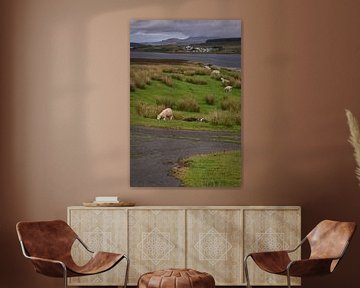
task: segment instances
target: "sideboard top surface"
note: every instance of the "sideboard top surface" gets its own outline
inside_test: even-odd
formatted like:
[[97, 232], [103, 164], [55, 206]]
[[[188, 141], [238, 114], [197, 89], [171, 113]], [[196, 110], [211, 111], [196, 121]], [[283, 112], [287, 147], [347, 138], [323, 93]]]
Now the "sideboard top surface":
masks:
[[120, 209], [143, 210], [147, 209], [151, 210], [153, 209], [176, 210], [197, 209], [201, 210], [204, 209], [208, 209], [235, 210], [241, 209], [252, 210], [272, 209], [291, 210], [301, 210], [301, 206], [143, 206], [121, 207], [95, 207], [75, 206], [69, 206], [68, 209]]

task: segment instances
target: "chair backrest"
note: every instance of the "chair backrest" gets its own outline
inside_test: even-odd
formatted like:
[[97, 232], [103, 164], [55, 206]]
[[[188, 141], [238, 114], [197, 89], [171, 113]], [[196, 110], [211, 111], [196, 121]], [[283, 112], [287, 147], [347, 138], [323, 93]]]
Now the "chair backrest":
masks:
[[336, 258], [342, 256], [355, 231], [356, 227], [356, 222], [341, 222], [328, 220], [324, 220], [317, 225], [307, 236], [310, 245], [311, 251], [310, 258]]
[[69, 257], [71, 250], [71, 248], [77, 236], [67, 223], [61, 220], [55, 220], [53, 221], [27, 222], [21, 222], [17, 223], [16, 228], [19, 240], [22, 241], [27, 252], [31, 256], [43, 258], [60, 260]]

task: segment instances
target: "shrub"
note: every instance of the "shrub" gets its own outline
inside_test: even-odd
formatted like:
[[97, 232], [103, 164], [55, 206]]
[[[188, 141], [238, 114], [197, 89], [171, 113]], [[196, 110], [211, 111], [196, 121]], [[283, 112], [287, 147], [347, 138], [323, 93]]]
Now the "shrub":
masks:
[[241, 80], [235, 80], [232, 84], [233, 87], [236, 88], [241, 88]]
[[211, 71], [211, 70], [203, 68], [199, 68], [201, 69], [196, 69], [195, 71], [195, 75], [210, 75]]
[[228, 111], [215, 111], [211, 113], [210, 113], [207, 119], [208, 119], [209, 122], [214, 125], [221, 125], [225, 126], [230, 127], [237, 124], [238, 125], [240, 125], [241, 121], [240, 113], [236, 113]]
[[186, 82], [193, 84], [200, 85], [206, 85], [207, 83], [207, 81], [205, 80], [191, 77], [187, 77], [189, 78], [186, 78]]
[[221, 73], [227, 77], [227, 78], [230, 77], [234, 78], [239, 80], [241, 78], [241, 74], [240, 71], [236, 70], [229, 69], [223, 68], [221, 69]]
[[222, 110], [227, 110], [233, 112], [239, 112], [241, 109], [241, 104], [239, 99], [234, 98], [224, 97], [220, 104]]
[[179, 101], [177, 107], [178, 110], [190, 112], [198, 112], [200, 111], [200, 107], [197, 102], [194, 98], [189, 97]]
[[241, 88], [241, 80], [233, 77], [228, 77], [228, 80], [231, 82], [228, 84], [226, 84], [232, 86], [234, 88]]
[[151, 80], [150, 73], [146, 70], [134, 70], [133, 72], [132, 70], [130, 74], [131, 80], [136, 88], [145, 89], [147, 84], [150, 84]]
[[183, 113], [182, 113], [178, 111], [173, 111], [173, 119], [178, 120], [183, 120], [184, 118], [184, 117]]
[[175, 73], [175, 69], [173, 68], [164, 68], [162, 71], [165, 73]]
[[159, 105], [164, 106], [166, 108], [174, 108], [176, 106], [176, 102], [172, 97], [168, 97], [164, 96], [163, 97], [159, 96], [160, 97], [156, 97], [155, 100], [156, 104]]
[[184, 81], [184, 76], [180, 74], [172, 74], [171, 76], [172, 78], [180, 81]]
[[214, 105], [215, 103], [215, 97], [212, 95], [206, 95], [205, 98], [205, 102], [209, 105]]
[[153, 72], [151, 75], [151, 79], [154, 80], [161, 81], [161, 77], [162, 77], [161, 73], [159, 73]]
[[136, 104], [136, 111], [138, 115], [147, 118], [151, 118], [155, 119], [160, 112], [164, 109], [165, 109], [165, 106], [161, 105], [153, 105], [147, 104], [143, 102], [139, 102], [137, 103]]
[[132, 80], [130, 83], [130, 91], [133, 92], [136, 90], [136, 86], [134, 82]]
[[160, 81], [166, 85], [170, 87], [174, 86], [173, 85], [173, 81], [171, 77], [162, 75], [160, 78]]
[[164, 68], [162, 71], [162, 72], [167, 73], [183, 73], [183, 70], [181, 68], [171, 67], [167, 67], [168, 68]]
[[187, 76], [191, 76], [195, 75], [195, 70], [185, 70], [184, 69], [183, 74]]

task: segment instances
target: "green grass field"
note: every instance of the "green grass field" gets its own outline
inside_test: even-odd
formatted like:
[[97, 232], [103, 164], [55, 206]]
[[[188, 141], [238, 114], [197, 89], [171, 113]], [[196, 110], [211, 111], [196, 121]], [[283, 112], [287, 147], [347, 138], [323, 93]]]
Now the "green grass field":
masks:
[[173, 171], [174, 175], [182, 181], [182, 185], [188, 187], [236, 187], [240, 186], [241, 180], [241, 158], [240, 151], [233, 151], [214, 153], [203, 155], [197, 155], [183, 160], [180, 167], [174, 168]]
[[[130, 84], [130, 104], [131, 124], [177, 129], [208, 130], [215, 130], [240, 132], [241, 122], [241, 79], [240, 72], [228, 69], [220, 69], [221, 75], [217, 76], [211, 75], [211, 71], [204, 68], [202, 64], [181, 61], [163, 60], [159, 61], [153, 60], [136, 59], [131, 61]], [[157, 120], [156, 117], [163, 109], [170, 107], [174, 112], [174, 119], [170, 121]], [[230, 85], [233, 87], [231, 92], [225, 92], [223, 87]], [[220, 76], [229, 81], [226, 83], [222, 83]], [[205, 122], [195, 121], [204, 118]]]

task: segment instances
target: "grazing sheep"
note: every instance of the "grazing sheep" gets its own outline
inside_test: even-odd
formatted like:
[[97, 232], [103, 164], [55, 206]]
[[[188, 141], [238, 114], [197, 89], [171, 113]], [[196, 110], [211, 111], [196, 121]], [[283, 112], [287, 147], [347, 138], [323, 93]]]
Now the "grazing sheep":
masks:
[[159, 120], [161, 119], [165, 120], [167, 119], [172, 120], [173, 118], [173, 112], [171, 108], [167, 108], [163, 110], [160, 112], [161, 113], [157, 115], [157, 119]]
[[226, 79], [222, 77], [220, 78], [223, 84], [224, 84], [231, 83], [229, 82], [231, 81]]
[[205, 69], [210, 70], [211, 70], [211, 67], [206, 65], [207, 66], [204, 66]]
[[220, 75], [220, 71], [218, 70], [213, 70], [211, 73], [211, 75]]
[[225, 92], [231, 92], [232, 88], [232, 86], [226, 86], [224, 89]]

